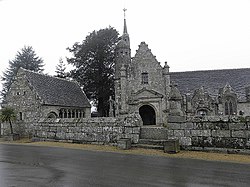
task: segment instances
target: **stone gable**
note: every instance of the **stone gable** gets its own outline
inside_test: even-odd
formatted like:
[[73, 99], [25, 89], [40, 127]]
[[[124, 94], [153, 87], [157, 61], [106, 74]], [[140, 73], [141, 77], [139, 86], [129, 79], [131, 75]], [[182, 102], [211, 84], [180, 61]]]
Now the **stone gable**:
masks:
[[14, 108], [17, 115], [17, 120], [14, 125], [14, 132], [18, 132], [22, 135], [28, 135], [31, 131], [32, 125], [28, 126], [27, 124], [31, 124], [38, 121], [42, 118], [77, 118], [90, 117], [90, 105], [84, 93], [76, 83], [61, 79], [56, 78], [41, 74], [36, 73], [20, 68], [16, 75], [8, 93], [6, 97], [6, 102], [3, 107], [9, 106], [8, 107]]

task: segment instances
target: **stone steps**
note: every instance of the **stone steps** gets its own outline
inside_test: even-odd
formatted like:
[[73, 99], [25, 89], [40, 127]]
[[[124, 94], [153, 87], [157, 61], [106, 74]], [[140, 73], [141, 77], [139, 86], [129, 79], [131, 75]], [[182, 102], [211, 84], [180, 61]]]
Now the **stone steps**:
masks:
[[133, 147], [148, 149], [154, 149], [163, 150], [164, 146], [164, 141], [165, 143], [168, 137], [168, 132], [166, 128], [161, 126], [142, 126], [140, 132], [140, 138], [138, 142], [138, 144], [134, 144]]
[[143, 126], [145, 127], [141, 127], [140, 134], [140, 139], [153, 139], [158, 140], [167, 139], [168, 136], [168, 132], [166, 128], [162, 127], [152, 126], [153, 127], [145, 126], [147, 127]]
[[140, 148], [147, 149], [152, 149], [163, 150], [163, 146], [161, 145], [156, 145], [142, 144], [133, 144], [132, 147]]
[[138, 144], [133, 144], [132, 147], [140, 148], [149, 149], [154, 149], [163, 150], [164, 146], [164, 142], [166, 142], [166, 140], [162, 139], [161, 140], [149, 139], [139, 139]]
[[143, 144], [154, 145], [158, 145], [162, 146], [165, 144], [163, 143], [167, 141], [163, 139], [163, 140], [148, 139], [139, 139], [138, 144]]

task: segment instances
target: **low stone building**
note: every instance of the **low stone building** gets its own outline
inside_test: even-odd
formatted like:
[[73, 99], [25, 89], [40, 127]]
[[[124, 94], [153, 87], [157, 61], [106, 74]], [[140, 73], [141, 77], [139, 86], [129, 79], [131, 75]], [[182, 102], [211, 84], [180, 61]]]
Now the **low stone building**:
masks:
[[[8, 106], [14, 108], [17, 114], [17, 119], [16, 123], [20, 125], [17, 126], [23, 126], [20, 124], [25, 124], [26, 128], [28, 128], [27, 125], [38, 121], [42, 118], [85, 118], [90, 117], [91, 106], [85, 94], [80, 87], [77, 82], [67, 80], [33, 72], [22, 68], [21, 67], [18, 71], [16, 76], [5, 99], [4, 107]], [[25, 129], [20, 130], [25, 132]]]

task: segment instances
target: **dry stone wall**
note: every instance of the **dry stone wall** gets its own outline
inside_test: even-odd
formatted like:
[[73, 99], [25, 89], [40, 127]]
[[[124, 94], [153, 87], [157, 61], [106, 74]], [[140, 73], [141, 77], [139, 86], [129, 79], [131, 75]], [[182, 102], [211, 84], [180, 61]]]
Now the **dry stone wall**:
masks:
[[179, 123], [168, 123], [168, 138], [175, 138], [179, 139], [181, 145], [185, 148], [189, 147], [212, 148], [220, 148], [243, 149], [250, 149], [250, 121], [239, 121], [225, 120], [215, 121], [199, 120], [195, 120], [191, 122]]
[[44, 140], [63, 141], [68, 142], [89, 143], [112, 144], [116, 144], [120, 138], [130, 138], [133, 143], [137, 143], [139, 139], [140, 127], [142, 123], [141, 118], [135, 115], [131, 115], [125, 118], [95, 118], [71, 119], [44, 119], [40, 121], [34, 125], [34, 131], [33, 135], [35, 140]]

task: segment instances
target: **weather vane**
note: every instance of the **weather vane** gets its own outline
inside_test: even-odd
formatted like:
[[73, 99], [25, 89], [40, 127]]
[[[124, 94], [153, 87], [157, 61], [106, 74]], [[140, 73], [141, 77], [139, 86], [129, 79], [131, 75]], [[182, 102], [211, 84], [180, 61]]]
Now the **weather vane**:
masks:
[[124, 13], [124, 20], [126, 17], [126, 13], [127, 9], [125, 8], [123, 9]]

